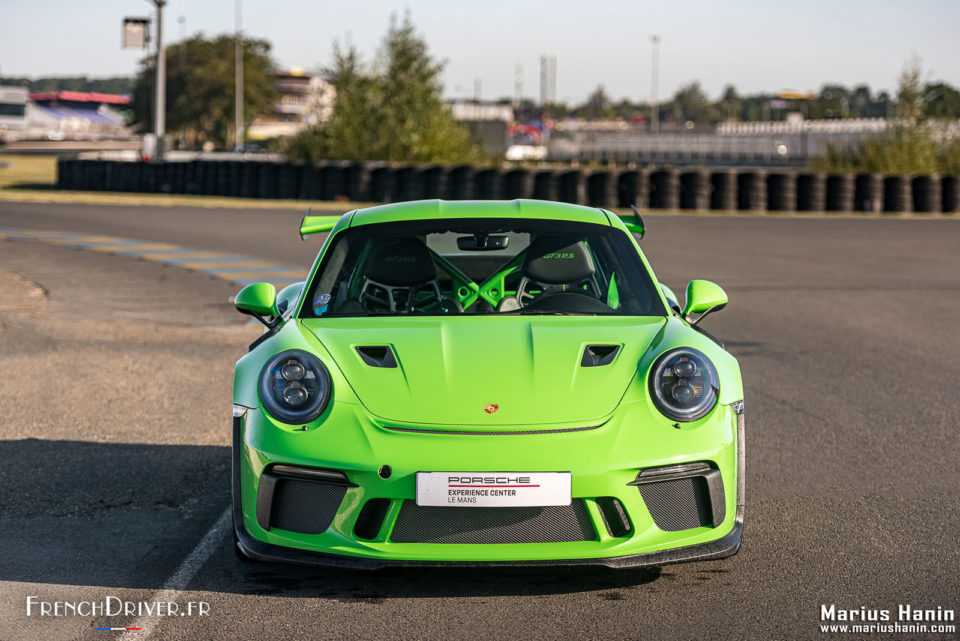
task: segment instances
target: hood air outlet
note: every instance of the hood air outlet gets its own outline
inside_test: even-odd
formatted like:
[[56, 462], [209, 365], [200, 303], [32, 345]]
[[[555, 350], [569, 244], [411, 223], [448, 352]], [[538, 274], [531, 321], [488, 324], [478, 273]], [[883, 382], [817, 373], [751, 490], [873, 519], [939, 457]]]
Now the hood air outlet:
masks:
[[591, 367], [604, 366], [612, 363], [621, 346], [619, 345], [588, 345], [584, 351], [581, 362], [581, 367]]
[[357, 346], [356, 350], [362, 360], [368, 365], [373, 367], [388, 368], [397, 368], [397, 363], [392, 350], [389, 346]]

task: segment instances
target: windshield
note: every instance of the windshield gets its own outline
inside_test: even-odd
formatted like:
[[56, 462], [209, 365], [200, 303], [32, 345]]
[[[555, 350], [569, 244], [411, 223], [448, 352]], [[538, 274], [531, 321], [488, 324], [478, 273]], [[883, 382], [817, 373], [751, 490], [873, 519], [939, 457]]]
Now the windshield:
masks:
[[372, 224], [345, 229], [335, 237], [309, 287], [300, 317], [327, 317], [392, 315], [523, 314], [542, 315], [663, 315], [665, 311], [650, 276], [629, 238], [620, 230], [605, 225], [524, 219], [465, 219]]

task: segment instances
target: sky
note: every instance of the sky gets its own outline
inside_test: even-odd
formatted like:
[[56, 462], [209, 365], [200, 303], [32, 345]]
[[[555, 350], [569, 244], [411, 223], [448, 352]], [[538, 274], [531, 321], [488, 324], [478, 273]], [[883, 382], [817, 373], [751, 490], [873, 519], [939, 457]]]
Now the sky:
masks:
[[[322, 67], [330, 62], [332, 42], [350, 40], [371, 60], [393, 14], [408, 11], [434, 56], [447, 61], [443, 76], [446, 97], [472, 97], [477, 77], [484, 100], [513, 95], [516, 65], [523, 65], [525, 97], [539, 97], [539, 58], [543, 53], [557, 57], [557, 98], [563, 102], [579, 103], [600, 84], [613, 99], [649, 100], [651, 96], [651, 34], [661, 36], [659, 97], [671, 96], [677, 88], [695, 80], [714, 98], [730, 83], [742, 94], [783, 90], [814, 91], [826, 83], [869, 84], [872, 89], [893, 89], [906, 60], [915, 54], [922, 62], [925, 78], [960, 86], [960, 3], [955, 0], [762, 0], [616, 0], [587, 2], [522, 0], [241, 0], [243, 32], [271, 41], [275, 60], [283, 66]], [[152, 15], [153, 3], [147, 0], [0, 0], [0, 74], [7, 76], [132, 75], [143, 52], [120, 48], [121, 18]], [[186, 35], [233, 32], [236, 0], [167, 0], [164, 23], [167, 42], [180, 39], [182, 16]]]

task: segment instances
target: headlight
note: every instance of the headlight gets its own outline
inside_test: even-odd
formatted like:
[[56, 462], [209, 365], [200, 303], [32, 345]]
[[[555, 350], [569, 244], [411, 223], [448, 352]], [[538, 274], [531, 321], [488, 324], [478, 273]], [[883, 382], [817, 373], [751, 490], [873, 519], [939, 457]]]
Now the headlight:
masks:
[[324, 411], [330, 398], [331, 386], [329, 374], [324, 366], [316, 357], [302, 350], [287, 350], [276, 355], [266, 364], [261, 373], [259, 385], [259, 397], [266, 411], [276, 419], [289, 424], [303, 424], [314, 420]]
[[649, 381], [652, 398], [659, 411], [667, 417], [677, 421], [687, 422], [699, 419], [711, 411], [717, 400], [719, 384], [717, 373], [711, 361], [702, 353], [691, 348], [679, 348], [664, 353], [654, 363]]

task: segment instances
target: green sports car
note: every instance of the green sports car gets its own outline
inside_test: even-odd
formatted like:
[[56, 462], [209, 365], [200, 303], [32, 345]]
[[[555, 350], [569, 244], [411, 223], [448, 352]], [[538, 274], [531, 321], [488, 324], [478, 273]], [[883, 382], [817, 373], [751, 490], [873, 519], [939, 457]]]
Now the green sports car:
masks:
[[738, 362], [696, 322], [728, 302], [723, 289], [707, 281], [691, 281], [682, 310], [671, 290], [658, 283], [634, 237], [644, 232], [640, 215], [622, 217], [606, 210], [559, 203], [526, 201], [416, 201], [355, 210], [338, 218], [305, 215], [300, 234], [330, 232], [306, 280], [277, 292], [271, 283], [250, 284], [236, 295], [236, 308], [264, 322], [265, 332], [236, 365], [233, 402], [233, 515], [236, 552], [243, 558], [374, 569], [389, 565], [593, 564], [620, 567], [723, 558], [739, 551], [743, 518], [743, 392]]

